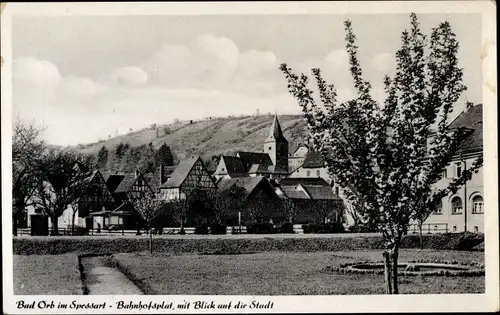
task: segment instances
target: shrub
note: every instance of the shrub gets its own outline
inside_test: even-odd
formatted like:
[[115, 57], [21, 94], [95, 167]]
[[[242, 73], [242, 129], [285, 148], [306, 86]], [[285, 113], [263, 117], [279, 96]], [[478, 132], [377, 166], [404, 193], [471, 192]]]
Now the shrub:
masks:
[[[374, 250], [383, 249], [384, 243], [381, 236], [329, 237], [316, 237], [312, 236], [305, 238], [255, 238], [251, 239], [239, 238], [159, 238], [155, 240], [155, 253], [191, 253], [214, 252], [222, 251], [240, 253], [277, 251], [288, 252], [286, 251], [302, 252], [331, 251]], [[118, 236], [108, 237], [93, 236], [67, 237], [41, 236], [43, 237], [22, 237], [13, 239], [13, 254], [18, 255], [38, 255], [71, 253], [86, 254], [98, 254], [140, 252], [147, 250], [149, 245], [147, 238], [138, 237], [122, 237]], [[457, 239], [461, 237], [460, 233], [451, 234], [424, 235], [424, 248], [447, 250], [453, 250]], [[415, 235], [408, 235], [402, 239], [402, 248], [420, 248], [419, 237]], [[439, 243], [443, 247], [437, 248], [433, 246]], [[477, 238], [484, 237], [482, 233]], [[472, 247], [465, 250], [473, 250]]]
[[293, 223], [288, 222], [280, 224], [276, 228], [276, 233], [294, 233]]
[[227, 226], [222, 224], [217, 223], [210, 225], [210, 234], [215, 235], [221, 235], [226, 234], [227, 228]]
[[202, 224], [200, 225], [195, 227], [195, 234], [200, 234], [205, 235], [209, 234], [209, 229], [207, 224]]
[[484, 249], [484, 235], [482, 234], [476, 233], [466, 232], [460, 235], [460, 236], [453, 244], [454, 249], [459, 250], [469, 250], [483, 243], [483, 251]]
[[274, 226], [270, 223], [254, 223], [247, 226], [247, 233], [250, 234], [272, 234], [276, 233]]
[[355, 233], [371, 233], [376, 232], [376, 228], [374, 228], [364, 225], [360, 224], [356, 224], [348, 227], [348, 232]]
[[320, 223], [306, 224], [302, 226], [304, 231], [304, 233], [319, 233], [317, 234], [326, 233], [341, 233], [345, 232], [345, 229], [342, 223], [338, 222], [334, 222], [336, 223]]

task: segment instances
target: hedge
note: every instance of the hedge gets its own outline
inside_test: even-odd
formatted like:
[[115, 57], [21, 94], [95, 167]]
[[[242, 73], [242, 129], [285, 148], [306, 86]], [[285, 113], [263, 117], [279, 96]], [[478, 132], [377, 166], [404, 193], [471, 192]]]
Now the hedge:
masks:
[[[153, 243], [154, 251], [158, 253], [246, 253], [278, 251], [310, 252], [319, 251], [333, 251], [372, 250], [383, 249], [383, 239], [379, 236], [354, 236], [352, 237], [343, 237], [271, 238], [267, 237], [247, 239], [243, 238], [156, 238]], [[80, 237], [39, 237], [13, 238], [13, 253], [19, 255], [34, 255], [74, 253], [83, 254], [108, 254], [146, 251], [149, 247], [149, 238], [137, 238], [123, 237], [103, 238], [86, 236]], [[472, 250], [485, 239], [483, 234], [463, 233], [451, 233], [445, 234], [423, 235], [424, 248], [431, 249], [454, 250]], [[409, 235], [402, 238], [402, 248], [420, 248], [420, 241], [418, 235]]]

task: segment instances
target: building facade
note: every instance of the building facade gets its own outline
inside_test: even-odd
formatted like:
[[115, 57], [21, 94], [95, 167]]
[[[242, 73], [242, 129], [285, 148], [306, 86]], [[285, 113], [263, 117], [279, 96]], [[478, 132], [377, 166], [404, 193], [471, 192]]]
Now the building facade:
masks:
[[[481, 167], [478, 172], [473, 174], [471, 179], [459, 188], [457, 192], [444, 198], [439, 209], [428, 217], [423, 226], [423, 231], [428, 233], [439, 232], [462, 232], [466, 231], [473, 232], [484, 232], [484, 214], [485, 210], [484, 199], [483, 168]], [[450, 129], [460, 128], [466, 131], [466, 135], [451, 162], [446, 168], [440, 181], [436, 183], [436, 188], [440, 189], [444, 188], [454, 179], [470, 168], [476, 159], [483, 154], [483, 147], [482, 104], [468, 107], [466, 111], [460, 114], [449, 126]], [[412, 226], [412, 231], [417, 227]]]

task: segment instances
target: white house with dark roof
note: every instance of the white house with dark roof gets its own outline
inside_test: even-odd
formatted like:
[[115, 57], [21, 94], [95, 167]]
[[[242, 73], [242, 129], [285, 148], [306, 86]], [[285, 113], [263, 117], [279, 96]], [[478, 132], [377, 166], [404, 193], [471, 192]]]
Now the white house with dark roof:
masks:
[[[465, 231], [476, 232], [484, 232], [484, 214], [485, 210], [484, 199], [483, 168], [480, 168], [478, 172], [472, 175], [471, 180], [467, 181], [456, 193], [443, 198], [440, 209], [430, 215], [428, 219], [424, 222], [423, 232], [433, 233], [434, 232], [461, 232]], [[455, 177], [460, 176], [462, 172], [471, 166], [475, 159], [483, 154], [483, 120], [482, 103], [474, 106], [470, 106], [453, 121], [449, 124], [449, 129], [460, 128], [466, 131], [466, 135], [454, 157], [443, 173], [442, 179], [436, 184], [436, 188], [443, 188], [451, 182]], [[415, 225], [410, 232], [417, 229]]]

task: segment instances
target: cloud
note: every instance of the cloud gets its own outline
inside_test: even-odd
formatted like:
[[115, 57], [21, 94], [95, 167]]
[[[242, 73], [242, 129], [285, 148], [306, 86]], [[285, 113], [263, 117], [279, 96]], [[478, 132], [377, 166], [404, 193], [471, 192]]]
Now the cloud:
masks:
[[113, 70], [109, 76], [109, 82], [111, 85], [122, 86], [138, 86], [146, 84], [148, 80], [148, 76], [147, 72], [142, 69], [143, 68], [130, 66], [128, 67], [124, 67], [118, 68]]
[[383, 52], [385, 53], [380, 53], [374, 56], [371, 64], [374, 69], [381, 72], [386, 72], [394, 69], [395, 67], [395, 60], [394, 58], [391, 54]]
[[273, 52], [269, 51], [263, 51], [251, 50], [244, 53], [240, 55], [239, 69], [242, 74], [248, 76], [255, 76], [268, 71], [277, 71], [279, 62], [277, 58]]
[[23, 57], [14, 60], [13, 62], [12, 69], [13, 83], [16, 88], [23, 88], [25, 93], [40, 93], [46, 96], [50, 96], [61, 80], [61, 76], [57, 66], [50, 62], [45, 60], [41, 60], [31, 57]]
[[217, 37], [211, 34], [205, 34], [196, 38], [187, 45], [165, 45], [157, 52], [152, 57], [146, 64], [145, 68], [154, 81], [164, 86], [184, 88], [191, 87], [201, 88], [204, 87], [210, 88], [222, 86], [230, 82], [238, 65], [239, 59], [239, 51], [237, 47], [229, 38], [223, 37]]
[[61, 81], [58, 87], [57, 92], [57, 97], [64, 97], [77, 100], [82, 99], [87, 99], [91, 98], [99, 91], [100, 87], [96, 82], [88, 78], [84, 77], [64, 77]]
[[347, 53], [346, 50], [341, 49], [337, 49], [332, 51], [323, 58], [323, 63], [326, 68], [332, 68], [336, 70], [341, 69], [347, 69], [349, 65], [349, 58]]
[[275, 84], [270, 79], [279, 75], [278, 64], [278, 59], [272, 51], [250, 50], [242, 53], [230, 38], [216, 36], [212, 34], [203, 34], [193, 39], [185, 45], [165, 45], [148, 60], [144, 67], [151, 79], [151, 83], [156, 83], [169, 88], [177, 88], [184, 89], [189, 88], [226, 91], [237, 91], [245, 93], [269, 93], [275, 88]]

